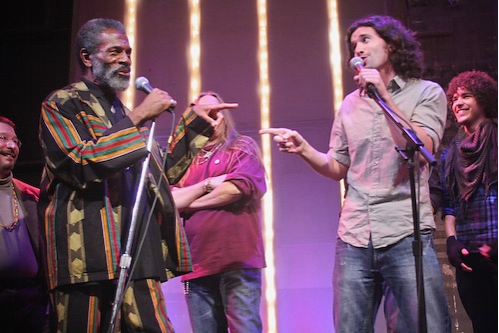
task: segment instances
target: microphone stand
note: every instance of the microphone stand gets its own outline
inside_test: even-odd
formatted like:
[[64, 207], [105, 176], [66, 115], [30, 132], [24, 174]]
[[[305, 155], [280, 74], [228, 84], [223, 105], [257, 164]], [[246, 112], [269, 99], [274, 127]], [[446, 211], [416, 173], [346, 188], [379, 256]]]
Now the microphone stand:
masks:
[[418, 333], [427, 333], [426, 311], [423, 274], [422, 253], [422, 244], [420, 234], [419, 215], [416, 197], [414, 163], [414, 153], [419, 150], [431, 166], [436, 165], [436, 160], [428, 150], [424, 148], [423, 144], [412, 130], [403, 126], [394, 113], [381, 98], [373, 85], [368, 85], [366, 90], [368, 96], [374, 100], [383, 110], [388, 117], [401, 129], [403, 137], [407, 140], [407, 144], [405, 149], [395, 148], [408, 163], [409, 175], [410, 179], [411, 197], [413, 216], [414, 240], [412, 245], [415, 259], [416, 280], [418, 299]]
[[124, 294], [128, 270], [132, 261], [131, 252], [137, 222], [137, 218], [139, 210], [140, 202], [143, 192], [146, 175], [151, 155], [155, 125], [155, 120], [153, 120], [150, 129], [150, 134], [147, 143], [147, 149], [149, 152], [145, 160], [143, 161], [140, 179], [132, 212], [132, 216], [125, 249], [124, 253], [121, 256], [119, 265], [120, 267], [120, 274], [113, 305], [110, 324], [108, 332], [110, 333], [114, 333], [116, 329], [116, 323], [120, 306], [122, 302]]

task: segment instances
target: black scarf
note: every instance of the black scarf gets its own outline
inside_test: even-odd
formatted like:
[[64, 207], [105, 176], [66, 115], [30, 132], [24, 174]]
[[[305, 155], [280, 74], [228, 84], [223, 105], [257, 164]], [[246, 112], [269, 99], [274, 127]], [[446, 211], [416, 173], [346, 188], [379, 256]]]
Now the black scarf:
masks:
[[456, 136], [450, 145], [446, 158], [445, 176], [447, 188], [452, 199], [461, 199], [468, 201], [481, 183], [485, 184], [487, 193], [489, 193], [490, 186], [497, 181], [498, 169], [498, 141], [497, 122], [491, 119], [487, 119], [480, 124], [474, 133], [468, 136], [461, 127]]

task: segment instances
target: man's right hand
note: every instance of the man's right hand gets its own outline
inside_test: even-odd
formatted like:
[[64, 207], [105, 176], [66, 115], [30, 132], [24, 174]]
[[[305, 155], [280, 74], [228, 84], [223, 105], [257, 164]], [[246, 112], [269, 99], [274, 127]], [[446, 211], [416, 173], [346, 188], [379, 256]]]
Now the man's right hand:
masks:
[[156, 119], [160, 115], [168, 109], [172, 104], [172, 97], [168, 93], [157, 88], [154, 88], [146, 97], [140, 105], [135, 108], [129, 117], [136, 127], [140, 127], [147, 121]]

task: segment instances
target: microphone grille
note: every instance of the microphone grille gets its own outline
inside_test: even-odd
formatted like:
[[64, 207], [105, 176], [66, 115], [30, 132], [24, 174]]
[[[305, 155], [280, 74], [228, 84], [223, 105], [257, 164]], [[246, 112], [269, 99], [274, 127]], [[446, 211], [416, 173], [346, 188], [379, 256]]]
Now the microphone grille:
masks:
[[136, 77], [135, 84], [136, 89], [141, 90], [149, 84], [148, 78], [142, 76], [137, 78]]
[[358, 57], [353, 57], [349, 62], [351, 69], [356, 70], [357, 68], [357, 66], [364, 66], [364, 62], [362, 58]]

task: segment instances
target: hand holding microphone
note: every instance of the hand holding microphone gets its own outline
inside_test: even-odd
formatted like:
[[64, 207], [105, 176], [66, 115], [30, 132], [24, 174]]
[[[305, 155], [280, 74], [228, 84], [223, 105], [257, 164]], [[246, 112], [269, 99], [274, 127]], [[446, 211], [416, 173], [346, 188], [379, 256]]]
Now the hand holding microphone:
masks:
[[371, 82], [366, 80], [381, 80], [379, 73], [376, 69], [369, 69], [370, 72], [366, 74], [365, 72], [363, 76], [360, 75], [361, 70], [365, 69], [363, 59], [359, 57], [353, 57], [349, 63], [351, 68], [356, 71], [358, 75], [356, 80], [359, 84], [359, 86], [365, 90], [369, 97], [374, 98], [379, 95], [375, 85]]
[[[148, 79], [144, 77], [138, 77], [135, 82], [135, 88], [147, 94], [150, 94], [153, 90], [152, 86], [149, 83]], [[171, 112], [173, 112], [175, 108], [177, 103], [175, 99], [171, 98], [170, 100], [170, 104], [166, 111]]]
[[140, 126], [148, 120], [153, 120], [166, 111], [173, 112], [177, 102], [166, 92], [156, 88], [152, 88], [147, 78], [143, 77], [136, 78], [135, 84], [136, 88], [146, 93], [146, 97], [140, 105], [136, 107], [130, 115], [131, 120], [136, 126]]

